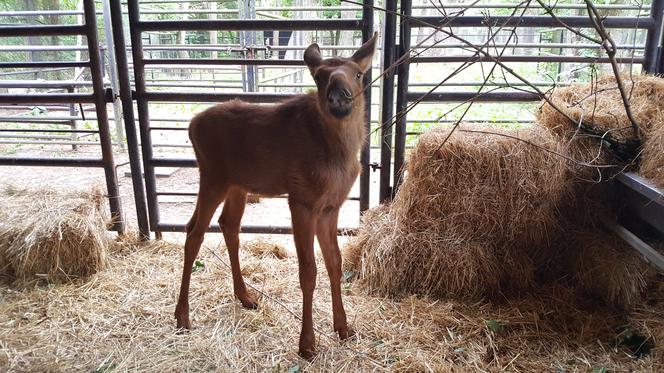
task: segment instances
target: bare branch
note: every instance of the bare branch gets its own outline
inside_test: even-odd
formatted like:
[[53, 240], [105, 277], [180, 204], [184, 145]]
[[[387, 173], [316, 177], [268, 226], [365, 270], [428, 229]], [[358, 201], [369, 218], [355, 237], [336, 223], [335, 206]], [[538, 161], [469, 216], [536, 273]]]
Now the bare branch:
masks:
[[641, 139], [641, 133], [639, 125], [633, 115], [628, 96], [625, 90], [623, 82], [621, 78], [619, 68], [616, 59], [617, 47], [613, 39], [608, 32], [603, 24], [603, 20], [597, 9], [591, 0], [585, 0], [586, 5], [589, 17], [601, 39], [601, 45], [605, 50], [610, 61], [611, 65], [626, 113], [637, 139]]

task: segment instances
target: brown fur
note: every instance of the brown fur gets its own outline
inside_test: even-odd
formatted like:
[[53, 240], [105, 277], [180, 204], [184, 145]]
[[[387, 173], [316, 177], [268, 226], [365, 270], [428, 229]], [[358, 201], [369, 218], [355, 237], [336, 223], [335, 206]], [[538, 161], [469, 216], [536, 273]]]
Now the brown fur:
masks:
[[230, 257], [235, 294], [245, 308], [257, 308], [256, 300], [247, 291], [241, 274], [238, 255], [240, 224], [247, 199], [247, 193], [266, 195], [288, 194], [288, 198], [299, 265], [300, 284], [303, 292], [303, 311], [299, 350], [302, 357], [311, 358], [315, 352], [312, 315], [312, 301], [317, 272], [313, 250], [314, 234], [318, 239], [331, 282], [334, 328], [342, 340], [354, 334], [348, 327], [341, 297], [341, 260], [337, 237], [338, 213], [360, 171], [357, 155], [364, 142], [365, 104], [361, 77], [369, 69], [376, 39], [375, 35], [350, 58], [322, 59], [316, 43], [307, 48], [304, 58], [317, 84], [318, 91], [296, 96], [277, 105], [258, 105], [235, 100], [214, 106], [196, 115], [190, 123], [189, 136], [195, 151], [200, 173], [200, 184], [196, 209], [188, 225], [181, 288], [175, 314], [178, 328], [190, 329], [188, 293], [192, 267], [212, 216], [221, 202], [225, 204], [219, 221]]

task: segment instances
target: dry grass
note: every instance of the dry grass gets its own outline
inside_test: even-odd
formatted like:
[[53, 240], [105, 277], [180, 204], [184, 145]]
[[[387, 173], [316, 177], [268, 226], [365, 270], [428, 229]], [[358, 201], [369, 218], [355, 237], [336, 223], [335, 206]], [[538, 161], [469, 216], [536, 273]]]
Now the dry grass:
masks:
[[106, 255], [108, 243], [107, 228], [106, 200], [101, 189], [94, 189], [88, 192], [62, 193], [51, 190], [27, 190], [8, 187], [0, 197], [0, 271], [6, 280], [26, 280], [35, 276], [48, 277], [50, 281], [64, 280], [93, 274], [106, 267]]
[[[0, 287], [0, 371], [286, 371], [297, 366], [303, 371], [402, 371], [497, 371], [502, 369], [520, 371], [590, 371], [594, 369], [652, 371], [664, 371], [661, 342], [664, 331], [664, 292], [653, 293], [651, 301], [630, 315], [624, 315], [585, 300], [562, 286], [552, 286], [527, 297], [479, 303], [408, 297], [399, 302], [358, 293], [351, 284], [345, 287], [344, 299], [350, 323], [359, 334], [343, 344], [317, 333], [320, 353], [311, 364], [297, 358], [299, 321], [283, 309], [282, 304], [299, 314], [301, 302], [296, 258], [256, 257], [240, 251], [246, 280], [280, 302], [264, 298], [258, 311], [244, 310], [233, 297], [230, 271], [203, 247], [200, 259], [207, 265], [193, 274], [191, 299], [194, 330], [186, 334], [175, 334], [173, 316], [182, 262], [182, 247], [164, 242], [154, 242], [148, 245], [110, 253], [108, 270], [99, 273], [86, 282], [79, 280], [63, 285], [26, 285], [22, 288]], [[332, 336], [330, 293], [322, 259], [318, 258], [319, 273], [314, 306], [314, 318], [317, 328]], [[655, 343], [656, 348], [650, 356], [639, 359], [631, 358], [625, 348], [617, 344], [618, 331], [625, 325], [635, 328]]]
[[654, 274], [646, 263], [618, 238], [599, 229], [598, 216], [610, 216], [606, 201], [611, 199], [605, 184], [585, 182], [578, 167], [561, 157], [568, 155], [559, 139], [545, 129], [535, 128], [528, 131], [498, 131], [494, 129], [481, 129], [477, 132], [460, 131], [452, 135], [444, 146], [440, 147], [450, 130], [437, 129], [422, 135], [409, 160], [406, 179], [391, 205], [379, 207], [365, 214], [359, 233], [344, 250], [344, 269], [358, 272], [362, 284], [372, 293], [395, 298], [417, 294], [443, 299], [450, 297], [462, 299], [500, 298], [507, 294], [513, 295], [564, 278], [569, 286], [604, 301], [610, 307], [629, 308], [639, 303]]
[[[572, 149], [576, 151], [577, 159], [588, 162], [599, 163], [610, 161], [607, 154], [599, 156], [601, 143], [598, 138], [586, 135], [578, 128], [581, 121], [593, 123], [600, 133], [608, 133], [615, 138], [622, 141], [636, 139], [626, 114], [615, 79], [611, 74], [600, 78], [596, 82], [589, 84], [575, 84], [569, 87], [557, 88], [550, 97], [555, 105], [575, 121], [570, 121], [548, 104], [543, 104], [538, 114], [538, 122], [566, 140]], [[664, 152], [662, 146], [664, 142], [664, 79], [650, 75], [624, 75], [622, 78], [630, 98], [630, 106], [643, 135], [639, 172], [660, 186], [664, 186]]]
[[570, 233], [568, 241], [570, 266], [573, 282], [589, 293], [598, 297], [608, 304], [626, 308], [632, 307], [641, 301], [644, 293], [653, 280], [655, 270], [648, 264], [626, 243], [620, 238], [606, 232], [598, 231], [583, 231]]
[[478, 297], [510, 289], [523, 289], [532, 286], [535, 273], [530, 254], [532, 250], [548, 243], [558, 228], [557, 207], [570, 196], [569, 172], [565, 160], [549, 151], [559, 152], [561, 147], [553, 135], [538, 130], [508, 131], [484, 129], [493, 133], [515, 136], [547, 149], [540, 150], [527, 143], [507, 137], [460, 131], [455, 132], [444, 146], [439, 149], [450, 130], [436, 129], [422, 135], [409, 160], [406, 179], [388, 212], [383, 210], [366, 215], [356, 246], [363, 246], [360, 275], [364, 284], [380, 294], [390, 296], [413, 294], [436, 296]]
[[248, 251], [255, 256], [259, 257], [263, 257], [267, 256], [272, 257], [279, 259], [284, 259], [289, 258], [290, 254], [283, 246], [269, 240], [260, 237], [243, 244], [241, 247]]

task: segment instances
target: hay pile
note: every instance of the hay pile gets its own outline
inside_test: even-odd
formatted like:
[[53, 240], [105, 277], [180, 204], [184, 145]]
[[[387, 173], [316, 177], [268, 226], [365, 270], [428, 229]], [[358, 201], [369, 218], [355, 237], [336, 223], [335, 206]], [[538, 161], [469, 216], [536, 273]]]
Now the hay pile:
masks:
[[36, 276], [46, 278], [50, 281], [60, 281], [78, 277], [91, 275], [106, 267], [109, 239], [107, 235], [107, 224], [108, 220], [105, 207], [105, 197], [100, 189], [94, 189], [88, 192], [63, 193], [52, 190], [41, 190], [33, 191], [8, 187], [0, 198], [0, 273], [7, 279], [27, 280]]
[[[109, 254], [109, 269], [98, 274], [91, 282], [76, 281], [56, 286], [0, 287], [0, 371], [80, 371], [85, 372], [170, 371], [383, 372], [518, 371], [524, 372], [561, 371], [626, 371], [652, 372], [664, 371], [663, 349], [664, 327], [664, 287], [645, 305], [627, 316], [605, 307], [595, 307], [566, 288], [558, 286], [545, 289], [541, 292], [496, 303], [409, 297], [399, 301], [357, 293], [354, 284], [345, 285], [343, 299], [349, 322], [357, 333], [357, 337], [341, 342], [334, 336], [329, 282], [322, 256], [316, 258], [319, 271], [313, 309], [319, 355], [310, 363], [298, 358], [297, 350], [300, 322], [287, 309], [300, 316], [302, 302], [296, 258], [257, 257], [242, 249], [240, 253], [245, 281], [271, 297], [261, 297], [259, 310], [245, 310], [234, 297], [230, 269], [210, 253], [228, 260], [216, 243], [224, 239], [218, 234], [209, 234], [209, 249], [203, 246], [198, 259], [206, 265], [192, 274], [191, 313], [194, 328], [188, 333], [176, 333], [173, 312], [177, 298], [183, 255], [182, 245], [153, 240], [146, 246], [131, 248], [119, 255], [115, 250]], [[637, 330], [653, 346], [650, 354], [638, 359], [623, 343], [618, 330]]]
[[[630, 160], [619, 157], [637, 140], [628, 121], [613, 79], [603, 77], [591, 87], [582, 85], [556, 90], [550, 98], [576, 122], [571, 121], [545, 103], [538, 114], [539, 125], [526, 130], [510, 131], [463, 126], [441, 147], [449, 133], [449, 129], [436, 129], [422, 135], [410, 157], [404, 183], [390, 206], [384, 206], [365, 215], [359, 235], [345, 249], [345, 269], [356, 271], [369, 290], [385, 296], [398, 297], [413, 294], [441, 297], [470, 297], [491, 296], [532, 288], [533, 283], [564, 278], [572, 286], [594, 295], [612, 306], [630, 307], [638, 303], [655, 275], [648, 265], [618, 238], [606, 232], [599, 232], [598, 218], [612, 213], [605, 206], [609, 197], [600, 181], [615, 170], [587, 166], [627, 165]], [[653, 171], [664, 164], [664, 156], [658, 136], [664, 136], [664, 80], [649, 76], [638, 76], [628, 88], [632, 98], [632, 109], [643, 133], [641, 173], [664, 183], [664, 173]], [[587, 135], [588, 122], [600, 136]]]
[[[445, 296], [476, 297], [511, 289], [525, 289], [533, 284], [535, 273], [532, 257], [534, 251], [551, 240], [558, 228], [557, 207], [570, 196], [569, 172], [564, 159], [553, 153], [563, 151], [554, 136], [534, 129], [514, 132], [483, 127], [497, 136], [460, 130], [453, 133], [445, 145], [439, 147], [450, 132], [445, 129], [435, 129], [423, 135], [410, 157], [406, 179], [391, 206], [367, 214], [359, 235], [345, 251], [346, 262], [358, 263], [358, 252], [362, 251], [360, 277], [369, 288], [383, 295], [399, 297], [408, 294], [420, 294], [440, 297]], [[547, 150], [533, 150], [532, 143]], [[526, 141], [520, 141], [509, 136], [516, 136]]]
[[[551, 130], [562, 138], [569, 144], [573, 155], [579, 160], [594, 163], [608, 162], [611, 153], [599, 151], [602, 143], [598, 140], [604, 135], [614, 143], [631, 145], [636, 143], [637, 138], [628, 119], [614, 76], [610, 75], [602, 77], [590, 84], [575, 84], [568, 87], [555, 89], [550, 97], [555, 106], [575, 121], [571, 121], [547, 103], [543, 103], [537, 114], [538, 123]], [[662, 147], [664, 143], [664, 79], [649, 75], [623, 75], [621, 79], [630, 98], [630, 106], [634, 117], [642, 133], [642, 143], [640, 148], [635, 148], [636, 155], [640, 154], [639, 173], [656, 184], [664, 187], [664, 152]], [[587, 134], [580, 127], [581, 123], [592, 125], [595, 136]], [[604, 142], [604, 149], [612, 145]], [[613, 149], [620, 153], [621, 149]], [[626, 162], [632, 159], [622, 159]]]

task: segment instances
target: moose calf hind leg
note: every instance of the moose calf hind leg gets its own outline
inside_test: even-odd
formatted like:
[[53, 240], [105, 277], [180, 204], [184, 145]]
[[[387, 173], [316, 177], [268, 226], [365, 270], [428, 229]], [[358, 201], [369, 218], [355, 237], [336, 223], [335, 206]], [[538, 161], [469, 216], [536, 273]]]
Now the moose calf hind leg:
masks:
[[244, 191], [233, 189], [227, 195], [221, 215], [219, 219], [219, 224], [223, 234], [228, 252], [232, 273], [234, 292], [235, 296], [239, 299], [244, 308], [251, 309], [258, 309], [258, 304], [255, 298], [247, 291], [245, 283], [242, 276], [239, 260], [239, 236], [242, 216], [246, 205], [247, 195]]

